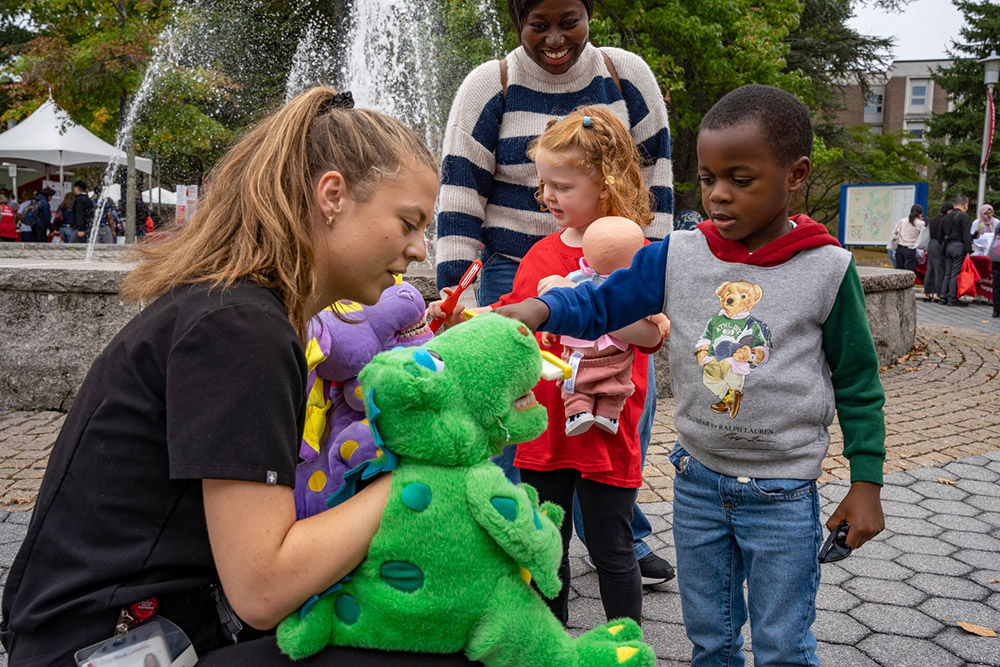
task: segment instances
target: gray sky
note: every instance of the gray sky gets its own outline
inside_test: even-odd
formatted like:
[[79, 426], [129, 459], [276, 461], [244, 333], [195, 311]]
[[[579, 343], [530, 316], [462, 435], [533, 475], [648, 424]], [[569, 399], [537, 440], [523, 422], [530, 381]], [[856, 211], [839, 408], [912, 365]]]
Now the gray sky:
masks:
[[857, 4], [855, 8], [855, 17], [849, 21], [849, 25], [862, 34], [896, 37], [892, 57], [896, 60], [928, 60], [946, 58], [945, 48], [958, 38], [963, 17], [949, 0], [914, 0], [899, 14], [886, 12]]

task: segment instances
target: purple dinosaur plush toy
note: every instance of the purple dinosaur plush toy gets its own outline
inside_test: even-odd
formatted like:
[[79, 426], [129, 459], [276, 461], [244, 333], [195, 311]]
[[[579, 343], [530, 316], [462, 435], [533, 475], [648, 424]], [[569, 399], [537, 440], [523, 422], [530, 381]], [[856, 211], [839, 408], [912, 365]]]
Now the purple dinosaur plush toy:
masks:
[[378, 353], [400, 346], [418, 346], [433, 338], [424, 316], [425, 302], [418, 290], [407, 282], [400, 282], [384, 291], [377, 305], [366, 306], [353, 302], [338, 302], [323, 310], [310, 321], [306, 355], [310, 371], [307, 382], [309, 394], [306, 419], [294, 492], [297, 517], [301, 519], [327, 509], [327, 499], [344, 483], [344, 474], [364, 461], [377, 458], [378, 452], [366, 420], [357, 377], [363, 367]]

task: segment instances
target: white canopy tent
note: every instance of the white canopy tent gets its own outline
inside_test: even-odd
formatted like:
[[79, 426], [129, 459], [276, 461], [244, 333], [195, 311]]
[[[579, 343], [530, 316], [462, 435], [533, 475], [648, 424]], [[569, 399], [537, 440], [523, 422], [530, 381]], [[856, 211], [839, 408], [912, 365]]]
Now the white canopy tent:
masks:
[[[50, 167], [59, 167], [59, 181], [63, 181], [63, 168], [74, 166], [101, 166], [114, 162], [121, 165], [126, 164], [127, 157], [125, 152], [114, 147], [76, 123], [50, 98], [27, 118], [0, 135], [0, 159], [44, 172]], [[149, 175], [152, 170], [152, 160], [136, 156], [135, 161], [136, 169]]]
[[[145, 203], [150, 204], [159, 204], [172, 206], [176, 206], [176, 192], [160, 188], [142, 191], [142, 198]], [[104, 192], [116, 205], [120, 203], [120, 184], [114, 183], [107, 188]]]

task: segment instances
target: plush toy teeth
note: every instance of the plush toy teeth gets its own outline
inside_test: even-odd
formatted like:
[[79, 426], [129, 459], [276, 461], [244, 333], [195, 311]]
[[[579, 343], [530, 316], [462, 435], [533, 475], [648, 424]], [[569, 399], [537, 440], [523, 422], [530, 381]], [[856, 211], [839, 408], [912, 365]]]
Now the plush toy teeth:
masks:
[[536, 399], [533, 393], [530, 391], [514, 401], [513, 406], [515, 411], [523, 410], [536, 405]]
[[400, 338], [413, 338], [411, 337], [426, 335], [429, 331], [428, 324], [426, 318], [422, 317], [417, 323], [407, 328], [397, 332], [397, 336]]

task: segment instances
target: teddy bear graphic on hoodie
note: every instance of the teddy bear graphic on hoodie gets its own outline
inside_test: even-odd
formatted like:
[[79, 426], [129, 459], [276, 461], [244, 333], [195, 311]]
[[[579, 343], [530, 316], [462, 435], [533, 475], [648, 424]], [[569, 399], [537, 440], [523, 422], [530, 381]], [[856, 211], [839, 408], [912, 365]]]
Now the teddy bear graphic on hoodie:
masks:
[[701, 337], [696, 343], [697, 361], [703, 368], [703, 383], [719, 400], [710, 406], [711, 411], [718, 413], [728, 413], [731, 419], [736, 419], [743, 398], [747, 376], [760, 365], [768, 360], [771, 346], [770, 331], [765, 323], [751, 315], [750, 311], [764, 297], [760, 285], [743, 281], [728, 281], [721, 284], [715, 292], [721, 307], [720, 312], [709, 320]]

